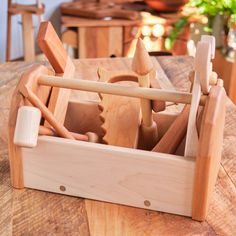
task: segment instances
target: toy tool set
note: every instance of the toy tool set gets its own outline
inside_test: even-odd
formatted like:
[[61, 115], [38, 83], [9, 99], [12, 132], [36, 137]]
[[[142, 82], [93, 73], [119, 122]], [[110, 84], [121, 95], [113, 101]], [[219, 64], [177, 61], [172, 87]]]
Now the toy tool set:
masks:
[[[214, 36], [203, 36], [197, 46], [196, 55], [194, 59], [194, 70], [189, 77], [192, 85], [190, 92], [180, 92], [162, 89], [158, 82], [158, 75], [141, 39], [137, 41], [136, 51], [129, 71], [115, 71], [98, 68], [97, 81], [74, 78], [75, 66], [63, 47], [51, 24], [44, 21], [39, 28], [38, 44], [48, 59], [50, 66], [36, 64], [23, 73], [16, 88], [12, 98], [9, 121], [9, 154], [12, 184], [16, 188], [30, 188], [137, 207], [188, 216], [200, 221], [205, 219], [211, 195], [214, 187], [220, 164], [225, 113], [225, 92], [222, 82], [212, 70], [211, 60], [214, 58], [215, 46]], [[98, 94], [100, 99], [96, 102], [78, 100], [72, 104], [70, 97], [70, 90], [79, 90]], [[167, 112], [166, 102], [186, 104], [180, 114]]]

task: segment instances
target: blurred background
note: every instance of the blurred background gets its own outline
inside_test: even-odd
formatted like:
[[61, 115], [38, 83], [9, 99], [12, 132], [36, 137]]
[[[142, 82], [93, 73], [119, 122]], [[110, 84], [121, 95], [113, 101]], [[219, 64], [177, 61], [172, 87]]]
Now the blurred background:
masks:
[[236, 43], [236, 0], [146, 0], [142, 1], [124, 0], [85, 0], [74, 1], [64, 0], [4, 0], [1, 5], [0, 38], [0, 62], [20, 60], [32, 61], [41, 59], [41, 55], [35, 40], [40, 22], [46, 20], [50, 20], [53, 24], [61, 38], [66, 48], [72, 57], [77, 58], [116, 57], [132, 57], [136, 43], [137, 38], [140, 37], [144, 40], [145, 45], [151, 55], [155, 56], [172, 55], [187, 55], [194, 56], [196, 43], [200, 38], [202, 34], [210, 34], [215, 36], [216, 40], [216, 57], [214, 61], [214, 69], [220, 77], [224, 79], [227, 92], [230, 94], [233, 86], [232, 80], [235, 76], [234, 71]]

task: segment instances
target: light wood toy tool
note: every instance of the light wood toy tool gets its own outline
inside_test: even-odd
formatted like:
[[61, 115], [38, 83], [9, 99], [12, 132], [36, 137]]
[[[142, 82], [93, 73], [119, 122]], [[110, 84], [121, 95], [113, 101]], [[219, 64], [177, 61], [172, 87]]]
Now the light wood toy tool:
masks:
[[[140, 102], [141, 103], [142, 121], [140, 129], [139, 141], [139, 145], [142, 149], [149, 150], [154, 147], [158, 140], [158, 134], [157, 125], [155, 121], [154, 123], [152, 112], [152, 108], [151, 101], [147, 99], [141, 99]], [[135, 53], [132, 64], [132, 68], [135, 73], [137, 73], [138, 77], [138, 82], [140, 87], [150, 88], [151, 84], [150, 83], [150, 73], [153, 69], [153, 65], [149, 55], [148, 54], [143, 43], [141, 39], [138, 39], [138, 40]]]
[[[99, 105], [99, 108], [101, 111], [100, 117], [103, 123], [102, 127], [104, 132], [103, 140], [106, 144], [124, 147], [133, 148], [137, 147], [138, 134], [140, 122], [140, 108], [138, 99], [130, 97], [120, 96], [105, 94], [100, 94], [101, 101]], [[133, 78], [129, 74], [125, 75], [125, 72], [113, 71], [107, 71], [101, 68], [98, 71], [99, 81], [103, 82], [112, 83], [118, 82], [125, 85], [135, 86], [135, 83], [128, 78]]]
[[[107, 144], [111, 145], [151, 150], [157, 142], [158, 138], [156, 124], [153, 120], [152, 113], [152, 108], [155, 112], [159, 112], [165, 110], [165, 102], [156, 100], [153, 101], [145, 99], [138, 100], [134, 98], [103, 94], [100, 94], [101, 98], [101, 102], [99, 105], [101, 112], [100, 116], [103, 122], [104, 122], [102, 126], [104, 133], [103, 141]], [[98, 71], [99, 81], [111, 83], [117, 83], [117, 82], [134, 87], [140, 85], [141, 87], [154, 88], [160, 88], [152, 62], [140, 38], [137, 43], [135, 55], [133, 59], [133, 71], [109, 71], [99, 68]], [[141, 102], [142, 118], [142, 122], [140, 115], [140, 104]]]
[[[44, 66], [35, 65], [23, 74], [13, 95], [9, 120], [9, 154], [12, 185], [16, 188], [30, 188], [126, 205], [192, 217], [195, 220], [203, 221], [206, 217], [211, 194], [213, 190], [220, 163], [225, 113], [225, 92], [219, 79], [216, 84], [210, 86], [211, 67], [209, 67], [211, 58], [208, 54], [214, 52], [212, 37], [204, 39], [199, 43], [195, 60], [195, 68], [192, 93], [180, 92], [153, 88], [135, 87], [114, 83], [67, 78], [55, 76], [55, 72]], [[155, 152], [77, 140], [70, 130], [75, 130], [73, 124], [79, 127], [81, 123], [88, 128], [93, 117], [101, 115], [96, 108], [92, 114], [90, 108], [78, 101], [78, 107], [82, 107], [85, 113], [88, 108], [92, 118], [84, 120], [73, 115], [79, 112], [74, 110], [75, 104], [68, 106], [66, 116], [74, 117], [75, 121], [65, 127], [59, 122], [45, 104], [48, 104], [48, 92], [51, 87], [80, 90], [94, 93], [131, 97], [140, 99], [164, 101], [178, 103], [189, 104], [189, 110], [187, 138], [193, 129], [189, 129], [189, 125], [195, 129], [197, 119], [195, 115], [200, 104], [203, 108], [202, 117], [200, 121], [200, 131], [197, 136], [198, 140], [195, 144], [198, 148], [194, 152], [185, 145], [185, 152], [180, 155]], [[158, 133], [160, 141], [179, 115], [167, 113], [167, 110], [160, 113], [153, 114], [153, 118], [157, 123], [157, 129], [163, 131]], [[51, 128], [39, 126], [40, 116], [39, 107], [44, 117], [50, 120], [46, 115], [51, 114], [57, 123], [72, 139], [52, 136]], [[25, 136], [20, 136], [19, 131], [24, 125], [27, 117], [33, 117], [35, 123], [25, 134], [32, 142], [26, 141]], [[51, 120], [50, 124], [56, 132], [58, 128]], [[192, 145], [195, 139], [191, 139], [187, 143]], [[202, 49], [211, 48], [202, 54]], [[37, 135], [37, 132], [43, 133], [47, 135]], [[100, 126], [99, 122], [91, 126]], [[194, 157], [188, 154], [195, 153]], [[36, 107], [28, 107], [32, 104]], [[198, 60], [200, 55], [202, 60]]]

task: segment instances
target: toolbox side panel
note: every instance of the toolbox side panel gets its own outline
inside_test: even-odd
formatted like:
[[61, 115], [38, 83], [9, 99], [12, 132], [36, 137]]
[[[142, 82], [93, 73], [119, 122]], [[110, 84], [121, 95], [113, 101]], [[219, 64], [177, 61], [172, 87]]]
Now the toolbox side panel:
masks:
[[192, 206], [192, 198], [194, 174], [195, 163], [194, 159], [189, 159], [179, 156], [144, 151], [105, 145], [76, 141], [54, 137], [40, 136], [37, 147], [33, 148], [22, 148], [24, 181], [26, 187], [58, 193], [116, 203], [143, 208], [178, 214], [182, 215], [191, 216]]

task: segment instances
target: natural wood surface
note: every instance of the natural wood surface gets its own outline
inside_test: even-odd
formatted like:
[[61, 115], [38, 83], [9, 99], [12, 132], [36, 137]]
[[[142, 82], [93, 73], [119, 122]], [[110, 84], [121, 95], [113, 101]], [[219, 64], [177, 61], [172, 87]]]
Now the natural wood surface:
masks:
[[[140, 103], [142, 116], [142, 120], [140, 128], [139, 143], [138, 147], [145, 150], [151, 150], [154, 146], [158, 140], [158, 131], [157, 124], [153, 121], [152, 110], [152, 104], [151, 100], [145, 99], [140, 99]], [[139, 38], [136, 45], [136, 48], [132, 63], [132, 70], [138, 75], [138, 79], [139, 87], [149, 88], [151, 87], [150, 78], [151, 71], [153, 70], [154, 66], [152, 62], [151, 58], [148, 53], [141, 38]]]
[[[22, 155], [24, 170], [24, 183], [26, 187], [58, 193], [110, 202], [154, 210], [166, 211], [181, 215], [191, 216], [192, 210], [192, 199], [193, 183], [195, 163], [194, 159], [187, 159], [182, 156], [172, 156], [172, 155], [143, 151], [135, 149], [129, 149], [112, 146], [98, 144], [94, 144], [52, 137], [42, 136], [38, 140], [38, 145], [35, 149], [27, 148], [22, 148]], [[68, 158], [67, 153], [70, 153], [70, 161], [67, 163]], [[50, 155], [53, 151], [54, 155]], [[166, 175], [167, 171], [170, 175]], [[168, 187], [165, 183], [169, 183]], [[96, 153], [96, 158], [93, 154]]]
[[40, 110], [35, 107], [25, 106], [21, 106], [18, 110], [17, 115], [17, 119], [15, 131], [14, 136], [14, 144], [18, 145], [19, 146], [29, 147], [31, 148], [37, 146], [37, 142], [39, 129], [41, 118], [41, 114]]
[[[140, 106], [138, 98], [133, 98], [122, 96], [118, 96], [110, 94], [100, 94], [101, 100], [99, 107], [101, 111], [100, 116], [101, 120], [103, 121], [102, 128], [104, 131], [103, 141], [108, 144], [116, 146], [135, 148], [137, 147], [138, 138], [140, 121]], [[112, 71], [102, 70], [98, 70], [99, 81], [102, 82], [111, 83], [112, 78], [115, 78], [116, 72], [113, 75]], [[122, 80], [117, 83], [129, 86], [136, 87], [138, 86], [136, 82]]]
[[198, 154], [196, 158], [196, 166], [194, 186], [193, 207], [193, 217], [198, 220], [202, 220], [207, 214], [209, 200], [211, 196], [213, 191], [214, 185], [220, 165], [221, 155], [222, 149], [221, 144], [223, 141], [222, 131], [224, 127], [225, 117], [225, 98], [226, 96], [224, 88], [220, 86], [213, 86], [210, 91], [204, 110], [201, 127], [199, 141], [199, 150]]
[[155, 146], [151, 151], [165, 153], [174, 154], [177, 149], [182, 141], [186, 134], [188, 121], [189, 111], [190, 108], [189, 105], [186, 105], [183, 110], [175, 120], [169, 128], [168, 130], [160, 140]]
[[[38, 36], [38, 44], [40, 48], [46, 56], [51, 65], [55, 71], [56, 75], [66, 76], [70, 78], [74, 75], [75, 68], [73, 63], [70, 57], [69, 57], [51, 23], [49, 22], [43, 22], [40, 26]], [[66, 112], [70, 95], [70, 90], [68, 89], [57, 88], [53, 87], [51, 92], [50, 97], [48, 104], [48, 108], [52, 113], [59, 124], [63, 125], [64, 124]], [[46, 120], [44, 126], [50, 127]]]
[[185, 156], [194, 157], [197, 155], [198, 149], [199, 137], [197, 129], [197, 115], [199, 108], [201, 94], [207, 94], [209, 90], [210, 86], [210, 76], [212, 71], [211, 62], [211, 44], [206, 42], [202, 42], [202, 39], [197, 45], [196, 54], [194, 60], [194, 80], [192, 90], [192, 98], [191, 102], [188, 122], [185, 151]]
[[[10, 99], [20, 74], [31, 64], [23, 63], [8, 63], [0, 66], [0, 99], [1, 103], [0, 110], [0, 130], [1, 134], [0, 143], [0, 214], [0, 235], [24, 235], [82, 235], [86, 236], [93, 235], [129, 235], [133, 236], [176, 235], [227, 235], [231, 236], [236, 234], [236, 220], [235, 216], [236, 200], [236, 173], [235, 169], [236, 161], [236, 150], [235, 146], [236, 140], [236, 108], [231, 101], [227, 98], [226, 121], [224, 135], [223, 155], [219, 174], [207, 217], [206, 221], [200, 223], [185, 217], [118, 205], [71, 197], [27, 189], [19, 191], [11, 188], [10, 184], [10, 180], [7, 145], [7, 132], [6, 128], [10, 104]], [[177, 89], [183, 91], [188, 91], [190, 83], [188, 80], [188, 74], [193, 68], [193, 59], [190, 57], [163, 57], [158, 60], [163, 69], [162, 74], [162, 78], [168, 76]], [[97, 80], [96, 73], [96, 68], [99, 66], [109, 69], [122, 69], [126, 65], [130, 65], [130, 59], [113, 59], [86, 60], [76, 61], [76, 77]], [[98, 99], [97, 94], [83, 92], [79, 93], [72, 91], [71, 99]], [[180, 109], [175, 106], [171, 106], [166, 108], [175, 111]], [[170, 83], [162, 80], [163, 84], [167, 85]]]
[[[12, 95], [11, 104], [9, 107], [9, 120], [8, 124], [9, 156], [9, 160], [12, 164], [11, 165], [11, 181], [12, 185], [16, 188], [23, 188], [23, 177], [21, 169], [22, 162], [21, 161], [21, 152], [19, 147], [13, 143], [15, 128], [17, 114], [19, 107], [26, 104], [29, 105], [20, 92], [20, 89], [27, 84], [38, 97], [39, 97], [43, 104], [46, 104], [49, 96], [50, 91], [50, 87], [46, 87], [42, 86], [41, 87], [37, 86], [37, 81], [33, 79], [42, 73], [50, 75], [53, 72], [46, 67], [41, 65], [34, 65], [28, 70], [21, 74], [21, 79], [19, 83], [17, 83], [16, 89]], [[13, 164], [13, 160], [18, 160]]]

